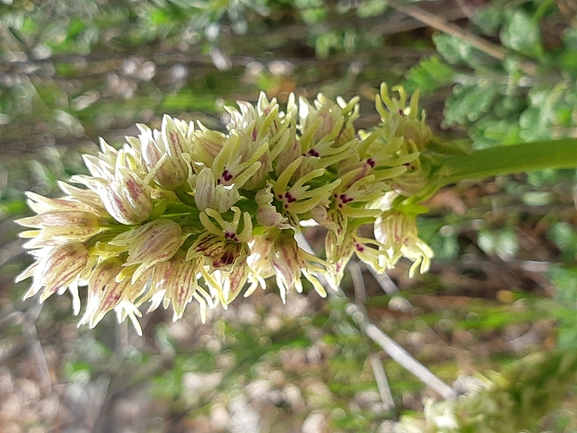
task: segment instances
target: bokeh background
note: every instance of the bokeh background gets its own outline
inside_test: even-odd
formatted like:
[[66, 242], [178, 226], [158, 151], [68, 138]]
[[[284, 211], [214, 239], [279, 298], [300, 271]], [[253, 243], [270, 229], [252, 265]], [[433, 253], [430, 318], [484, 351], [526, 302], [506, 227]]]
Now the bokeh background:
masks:
[[[179, 322], [171, 323], [171, 311], [157, 311], [142, 318], [143, 338], [108, 314], [96, 329], [77, 328], [69, 296], [54, 296], [40, 306], [37, 299], [22, 300], [30, 281], [14, 284], [12, 279], [30, 263], [13, 220], [29, 214], [23, 191], [58, 196], [57, 181], [85, 171], [80, 155], [97, 152], [98, 136], [119, 147], [127, 135], [137, 135], [136, 122], [158, 127], [164, 113], [222, 130], [227, 120], [223, 107], [239, 100], [256, 101], [260, 91], [285, 103], [290, 92], [313, 100], [320, 91], [328, 97], [361, 95], [362, 115], [356, 126], [366, 129], [378, 121], [373, 100], [382, 81], [420, 91], [430, 125], [439, 137], [478, 148], [553, 138], [577, 137], [577, 2], [573, 0], [445, 0], [417, 2], [373, 0], [96, 0], [0, 0], [0, 433], [35, 432], [239, 432], [391, 432], [402, 427], [409, 431], [524, 431], [577, 432], [576, 352], [577, 346], [577, 189], [575, 170], [550, 170], [459, 183], [443, 190], [427, 203], [431, 211], [419, 221], [420, 232], [437, 253], [430, 273], [409, 280], [407, 262], [378, 279], [362, 265], [353, 263], [339, 293], [322, 300], [313, 291], [289, 297], [283, 305], [274, 287], [235, 302], [228, 311], [213, 311], [202, 325], [193, 305]], [[443, 400], [365, 335], [349, 313], [353, 304], [365, 306], [368, 319], [463, 397], [446, 411], [458, 414], [459, 425], [442, 427], [444, 406], [425, 402]], [[313, 249], [322, 257], [323, 235], [312, 228], [304, 233]], [[478, 421], [485, 428], [464, 429]]]

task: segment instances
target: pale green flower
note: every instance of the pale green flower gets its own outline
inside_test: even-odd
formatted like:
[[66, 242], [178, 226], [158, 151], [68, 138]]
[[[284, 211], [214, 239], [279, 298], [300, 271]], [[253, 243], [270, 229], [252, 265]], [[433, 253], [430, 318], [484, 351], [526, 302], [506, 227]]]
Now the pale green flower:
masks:
[[[164, 115], [160, 131], [139, 124], [140, 136], [130, 137], [119, 151], [101, 140], [99, 154], [83, 157], [90, 174], [70, 178], [85, 189], [60, 182], [63, 198], [48, 198], [28, 192], [29, 206], [37, 215], [17, 221], [31, 230], [21, 232], [36, 261], [17, 278], [34, 278], [27, 297], [42, 291], [41, 299], [69, 290], [72, 294], [76, 314], [81, 308], [78, 290], [86, 285], [86, 307], [80, 322], [94, 326], [110, 311], [115, 311], [119, 320], [129, 317], [138, 329], [139, 307], [150, 301], [149, 310], [172, 305], [174, 321], [182, 317], [189, 302], [197, 301], [204, 321], [209, 307], [227, 306], [242, 293], [247, 296], [259, 287], [265, 289], [269, 280], [275, 281], [283, 301], [289, 291], [303, 291], [303, 276], [321, 296], [326, 296], [323, 279], [333, 286], [339, 285], [346, 265], [353, 255], [380, 272], [395, 265], [402, 256], [414, 261], [410, 274], [427, 271], [433, 251], [417, 236], [415, 217], [404, 213], [403, 203], [425, 188], [429, 172], [426, 158], [421, 157], [431, 136], [418, 109], [415, 94], [408, 105], [404, 90], [399, 90], [400, 99], [391, 99], [384, 85], [376, 103], [382, 121], [369, 131], [357, 131], [353, 123], [359, 116], [359, 98], [330, 100], [320, 94], [313, 103], [290, 96], [285, 110], [274, 100], [261, 94], [256, 105], [240, 101], [237, 108], [227, 108], [230, 119], [225, 132], [213, 131], [198, 123], [186, 122]], [[326, 261], [299, 248], [295, 237], [304, 225], [316, 224], [326, 228]], [[376, 240], [359, 235], [359, 227], [373, 224]]]
[[[109, 215], [104, 209], [99, 206], [98, 197], [95, 193], [91, 200], [87, 200], [79, 201], [73, 197], [61, 198], [56, 199], [44, 197], [32, 192], [26, 192], [25, 194], [28, 199], [27, 203], [31, 210], [38, 214], [53, 212], [81, 211], [90, 213], [99, 217], [104, 217]], [[70, 187], [71, 192], [77, 189], [65, 184], [61, 184], [61, 186]], [[91, 191], [81, 190], [84, 193], [92, 194]]]
[[173, 320], [177, 320], [183, 316], [187, 304], [196, 299], [201, 306], [201, 312], [203, 316], [203, 320], [206, 320], [206, 308], [207, 302], [210, 302], [210, 297], [203, 288], [199, 285], [197, 276], [201, 273], [201, 269], [203, 265], [203, 260], [186, 260], [186, 255], [183, 251], [179, 251], [169, 260], [161, 262], [154, 266], [152, 278], [152, 287], [149, 295], [152, 300], [151, 305], [148, 311], [155, 310], [162, 302], [166, 309], [171, 302], [174, 310]]
[[140, 223], [147, 219], [152, 212], [153, 208], [149, 183], [154, 173], [146, 173], [141, 161], [137, 161], [132, 153], [135, 149], [129, 148], [129, 153], [124, 149], [117, 152], [112, 150], [102, 139], [101, 144], [103, 151], [100, 155], [101, 159], [90, 156], [85, 156], [84, 160], [93, 176], [79, 175], [71, 177], [72, 182], [83, 184], [97, 194], [107, 211], [116, 221], [127, 225]]
[[106, 245], [106, 249], [117, 254], [127, 252], [127, 257], [122, 266], [127, 268], [134, 267], [130, 271], [132, 282], [136, 281], [144, 272], [158, 263], [163, 262], [171, 258], [178, 250], [187, 236], [182, 234], [182, 230], [179, 224], [169, 219], [158, 219], [124, 232], [110, 240]]
[[247, 282], [250, 273], [250, 269], [247, 265], [247, 257], [244, 257], [239, 260], [228, 270], [222, 269], [218, 269], [211, 274], [212, 279], [207, 280], [208, 285], [217, 296], [224, 308], [227, 308], [230, 303], [239, 295]]
[[[206, 231], [200, 235], [188, 250], [187, 255], [187, 260], [199, 257], [205, 258], [214, 269], [219, 269], [224, 268], [229, 269], [240, 260], [244, 260], [249, 254], [248, 242], [252, 234], [252, 221], [249, 213], [246, 212], [242, 215], [243, 219], [242, 230], [240, 225], [241, 213], [239, 207], [233, 207], [232, 210], [234, 215], [231, 222], [225, 221], [219, 213], [212, 209], [208, 209], [200, 214], [199, 218]], [[218, 222], [218, 227], [213, 221]]]
[[362, 237], [356, 234], [356, 228], [349, 226], [347, 230], [340, 236], [338, 231], [329, 231], [325, 239], [325, 248], [327, 256], [327, 260], [332, 266], [328, 277], [331, 285], [337, 287], [340, 283], [344, 275], [344, 271], [353, 254], [360, 260], [370, 266], [376, 271], [380, 273], [384, 272], [387, 268], [387, 256], [385, 252], [384, 247], [381, 243], [373, 239]]
[[274, 270], [277, 285], [280, 291], [281, 298], [286, 302], [286, 294], [293, 289], [300, 293], [303, 289], [301, 279], [301, 274], [312, 284], [314, 288], [321, 296], [326, 297], [326, 291], [316, 276], [327, 274], [328, 266], [325, 261], [316, 257], [300, 248], [295, 240], [293, 231], [285, 230], [276, 232], [272, 240], [272, 244], [269, 252], [268, 259], [270, 263], [270, 267]]
[[264, 139], [268, 142], [271, 154], [271, 160], [275, 160], [280, 153], [282, 152], [289, 141], [294, 135], [291, 130], [295, 127], [295, 120], [297, 112], [294, 95], [290, 95], [287, 105], [286, 111], [282, 112], [275, 98], [269, 101], [264, 93], [260, 93], [256, 106], [243, 101], [238, 102], [239, 110], [231, 107], [225, 107], [231, 117], [230, 123], [227, 126], [229, 132], [238, 131], [243, 131], [246, 135], [251, 136], [254, 141], [258, 142]]
[[336, 103], [319, 94], [312, 105], [304, 98], [299, 99], [300, 106], [299, 113], [299, 128], [303, 136], [308, 136], [306, 142], [302, 150], [318, 152], [317, 145], [324, 142], [333, 142], [335, 147], [339, 147], [353, 140], [356, 134], [356, 131], [353, 125], [354, 121], [359, 118], [359, 97], [354, 97], [348, 103], [341, 97], [337, 98]]
[[[66, 197], [62, 199], [58, 199], [58, 201], [64, 201], [68, 203], [75, 203], [89, 208], [87, 211], [91, 212], [100, 217], [111, 217], [99, 196], [99, 195], [88, 189], [83, 189], [58, 181], [58, 186], [66, 195]], [[49, 208], [43, 209], [33, 207], [30, 201], [28, 203], [32, 210], [37, 213], [41, 213], [50, 210], [67, 210], [67, 206], [62, 206], [58, 203], [55, 207], [51, 204]], [[53, 200], [35, 194], [34, 200], [38, 201], [41, 199], [45, 201], [48, 200]], [[26, 195], [31, 198], [30, 194], [34, 194], [29, 192]]]
[[315, 188], [311, 185], [316, 178], [322, 177], [325, 173], [325, 169], [318, 169], [312, 171], [292, 182], [295, 172], [303, 161], [305, 157], [299, 157], [294, 161], [284, 170], [273, 184], [272, 190], [275, 199], [279, 204], [281, 209], [281, 213], [285, 216], [296, 226], [294, 226], [298, 231], [299, 216], [305, 215], [308, 219], [310, 211], [320, 203], [327, 200], [333, 191], [339, 184], [342, 180], [338, 179]]
[[422, 274], [428, 271], [434, 254], [431, 248], [423, 241], [418, 236], [416, 224], [416, 217], [400, 211], [388, 211], [379, 216], [376, 221], [374, 226], [375, 230], [375, 237], [383, 246], [386, 252], [388, 259], [387, 264], [389, 268], [393, 268], [401, 257], [405, 257], [414, 262], [408, 274], [412, 277], [418, 268]]
[[137, 125], [141, 132], [140, 137], [130, 139], [130, 143], [135, 147], [140, 146], [140, 150], [148, 171], [155, 171], [154, 181], [161, 187], [168, 189], [174, 189], [181, 186], [187, 181], [190, 168], [184, 155], [189, 155], [189, 145], [182, 131], [175, 124], [174, 120], [170, 117], [165, 115], [162, 121], [162, 127], [161, 131], [155, 130], [153, 131], [145, 125]]
[[[214, 131], [207, 128], [199, 122], [198, 125], [198, 129], [193, 131], [191, 138], [189, 142], [191, 145], [191, 162], [197, 167], [211, 167], [215, 157], [219, 154], [224, 146], [227, 139], [227, 135], [219, 131]], [[191, 125], [191, 130], [194, 130]]]
[[425, 115], [424, 111], [419, 111], [418, 104], [419, 94], [418, 90], [412, 95], [408, 107], [407, 105], [407, 96], [405, 90], [399, 86], [393, 88], [399, 95], [399, 99], [394, 99], [389, 96], [388, 89], [384, 82], [380, 89], [380, 96], [376, 98], [377, 109], [383, 121], [386, 132], [389, 137], [403, 137], [407, 142], [411, 142], [416, 145], [417, 149], [424, 150], [432, 137], [432, 133], [429, 127], [425, 123]]
[[222, 184], [217, 181], [211, 169], [206, 167], [201, 170], [199, 174], [194, 176], [191, 183], [194, 191], [194, 200], [199, 210], [203, 211], [210, 207], [220, 213], [223, 213], [230, 209], [240, 198], [238, 188], [235, 184], [229, 185]]
[[140, 335], [142, 333], [136, 317], [141, 315], [140, 311], [136, 308], [135, 303], [138, 298], [144, 291], [147, 284], [148, 276], [144, 276], [134, 281], [127, 277], [122, 277], [122, 273], [124, 264], [120, 258], [112, 257], [103, 261], [92, 271], [88, 285], [88, 297], [86, 311], [79, 324], [89, 323], [90, 327], [94, 327], [104, 316], [108, 311], [115, 310], [120, 321], [124, 320], [128, 315]]
[[258, 207], [256, 217], [258, 223], [266, 227], [274, 226], [280, 229], [290, 229], [295, 227], [288, 223], [288, 218], [278, 211], [276, 206], [273, 205], [274, 195], [271, 191], [273, 187], [273, 184], [269, 182], [266, 187], [258, 191], [255, 196], [255, 201]]
[[33, 276], [33, 284], [25, 295], [25, 298], [35, 295], [43, 288], [42, 294], [40, 299], [43, 301], [54, 293], [61, 292], [67, 289], [72, 293], [74, 302], [73, 305], [76, 315], [80, 308], [80, 301], [78, 297], [78, 285], [82, 274], [86, 269], [89, 263], [89, 256], [88, 251], [82, 243], [78, 242], [70, 242], [54, 248], [47, 247], [36, 251], [39, 259], [16, 278], [16, 282]]
[[95, 215], [86, 211], [74, 210], [62, 210], [45, 212], [35, 216], [20, 219], [15, 222], [26, 227], [38, 228], [41, 230], [32, 230], [21, 232], [20, 236], [24, 238], [33, 238], [24, 245], [28, 248], [38, 248], [50, 246], [57, 246], [67, 242], [82, 241], [86, 241], [102, 231], [99, 218]]

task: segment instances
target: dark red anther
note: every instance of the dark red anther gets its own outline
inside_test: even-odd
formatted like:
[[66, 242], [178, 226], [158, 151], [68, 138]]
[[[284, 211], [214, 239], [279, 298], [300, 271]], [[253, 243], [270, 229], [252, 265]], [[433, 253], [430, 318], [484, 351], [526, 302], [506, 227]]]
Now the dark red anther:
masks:
[[340, 201], [345, 204], [350, 202], [353, 201], [353, 198], [349, 197], [347, 197], [347, 195], [343, 193], [339, 197]]
[[235, 233], [233, 233], [225, 232], [225, 238], [231, 240], [237, 241], [237, 238]]
[[311, 156], [315, 157], [319, 157], [320, 155], [315, 149], [311, 149], [308, 151], [308, 155]]

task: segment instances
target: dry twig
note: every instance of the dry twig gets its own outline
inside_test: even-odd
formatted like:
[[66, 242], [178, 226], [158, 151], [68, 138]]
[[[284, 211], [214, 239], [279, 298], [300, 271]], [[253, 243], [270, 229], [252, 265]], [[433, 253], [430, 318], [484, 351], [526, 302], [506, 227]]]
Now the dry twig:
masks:
[[450, 399], [456, 397], [456, 393], [454, 389], [443, 382], [422, 364], [413, 357], [403, 348], [377, 327], [367, 320], [366, 313], [361, 311], [357, 306], [351, 304], [352, 314], [353, 319], [364, 331], [368, 336], [380, 346], [387, 354], [403, 367], [413, 374], [421, 381], [432, 389], [445, 399]]
[[[388, 5], [397, 10], [408, 15], [417, 20], [429, 26], [442, 32], [461, 39], [467, 42], [473, 47], [502, 62], [507, 58], [507, 50], [500, 46], [494, 44], [460, 27], [446, 21], [439, 17], [424, 10], [411, 5], [402, 4], [392, 0], [387, 0]], [[521, 62], [520, 69], [526, 74], [532, 76], [536, 76], [536, 65], [530, 62]]]
[[[417, 378], [436, 392], [444, 399], [450, 399], [456, 397], [457, 393], [454, 389], [443, 382], [421, 363], [413, 357], [403, 348], [371, 322], [363, 306], [355, 303], [350, 303], [346, 308], [346, 312], [363, 332], [376, 343], [394, 360], [404, 368], [416, 376]], [[299, 246], [307, 251], [313, 251], [308, 242], [302, 235], [298, 235], [297, 239]], [[346, 299], [344, 292], [339, 287], [337, 295]], [[335, 291], [327, 290], [329, 294]]]
[[388, 382], [381, 360], [374, 354], [369, 357], [371, 365], [379, 391], [382, 400], [388, 411], [389, 410], [394, 410], [395, 406], [391, 391]]

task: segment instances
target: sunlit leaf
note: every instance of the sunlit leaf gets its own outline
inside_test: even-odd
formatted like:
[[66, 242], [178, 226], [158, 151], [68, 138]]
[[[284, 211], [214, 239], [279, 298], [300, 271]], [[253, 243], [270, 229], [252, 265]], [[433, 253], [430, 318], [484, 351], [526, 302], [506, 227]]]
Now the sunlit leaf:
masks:
[[413, 91], [418, 89], [423, 94], [427, 94], [452, 83], [456, 73], [454, 69], [441, 60], [438, 56], [432, 56], [423, 60], [416, 66], [410, 69], [407, 75], [408, 84], [407, 88]]
[[500, 33], [501, 40], [505, 46], [522, 54], [533, 57], [540, 57], [543, 53], [543, 49], [541, 39], [541, 34], [538, 23], [532, 19], [530, 15], [519, 9], [512, 11], [508, 11], [505, 15], [505, 23]]

